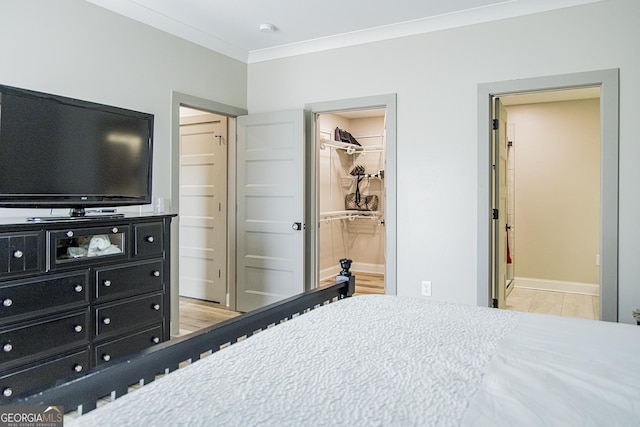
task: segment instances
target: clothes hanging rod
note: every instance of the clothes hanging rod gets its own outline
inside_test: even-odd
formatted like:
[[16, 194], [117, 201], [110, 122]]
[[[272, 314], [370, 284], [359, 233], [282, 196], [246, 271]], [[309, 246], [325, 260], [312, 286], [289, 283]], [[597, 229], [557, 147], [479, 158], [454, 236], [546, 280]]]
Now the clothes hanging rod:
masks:
[[352, 178], [362, 177], [363, 178], [376, 178], [383, 179], [384, 177], [384, 170], [382, 170], [377, 173], [373, 174], [365, 174], [351, 175]]
[[377, 220], [381, 213], [380, 211], [365, 211], [347, 210], [342, 211], [338, 211], [324, 212], [320, 214], [320, 220], [326, 223], [335, 220], [341, 220], [346, 219], [350, 221], [357, 219], [362, 219]]

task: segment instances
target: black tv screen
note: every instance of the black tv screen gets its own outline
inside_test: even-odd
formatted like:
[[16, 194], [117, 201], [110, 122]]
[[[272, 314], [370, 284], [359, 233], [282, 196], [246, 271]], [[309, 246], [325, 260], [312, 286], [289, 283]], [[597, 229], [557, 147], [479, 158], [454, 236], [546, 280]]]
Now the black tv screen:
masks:
[[151, 185], [153, 130], [153, 115], [85, 101], [0, 85], [0, 207], [65, 207], [79, 209], [89, 207], [146, 204], [151, 202]]

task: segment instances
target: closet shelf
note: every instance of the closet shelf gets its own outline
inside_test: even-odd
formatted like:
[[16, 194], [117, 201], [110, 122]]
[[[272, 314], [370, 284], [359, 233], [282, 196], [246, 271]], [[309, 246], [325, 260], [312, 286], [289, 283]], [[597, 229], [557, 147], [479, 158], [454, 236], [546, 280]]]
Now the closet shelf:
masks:
[[329, 222], [335, 220], [347, 220], [352, 221], [356, 219], [362, 219], [377, 220], [381, 217], [382, 213], [379, 211], [370, 211], [348, 210], [343, 210], [339, 211], [321, 212], [320, 215], [320, 221]]
[[323, 139], [320, 142], [320, 149], [324, 149], [328, 147], [338, 149], [343, 149], [348, 154], [382, 152], [384, 152], [384, 148], [379, 146], [360, 146], [349, 143], [339, 141]]

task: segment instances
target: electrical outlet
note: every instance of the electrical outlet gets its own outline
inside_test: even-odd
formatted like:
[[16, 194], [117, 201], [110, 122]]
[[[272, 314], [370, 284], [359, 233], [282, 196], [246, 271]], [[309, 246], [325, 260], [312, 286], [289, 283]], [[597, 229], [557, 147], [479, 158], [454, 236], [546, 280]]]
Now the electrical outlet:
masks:
[[422, 295], [425, 296], [429, 296], [429, 298], [432, 294], [432, 282], [430, 281], [423, 280], [422, 283]]

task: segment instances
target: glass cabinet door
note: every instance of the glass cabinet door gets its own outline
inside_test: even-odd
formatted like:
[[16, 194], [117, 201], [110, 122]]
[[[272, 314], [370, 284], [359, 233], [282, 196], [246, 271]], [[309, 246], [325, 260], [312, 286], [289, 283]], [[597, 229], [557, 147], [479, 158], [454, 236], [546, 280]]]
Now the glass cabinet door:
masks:
[[55, 265], [92, 260], [102, 257], [126, 256], [129, 227], [117, 227], [106, 227], [82, 229], [72, 229], [61, 231], [50, 232], [51, 264]]

